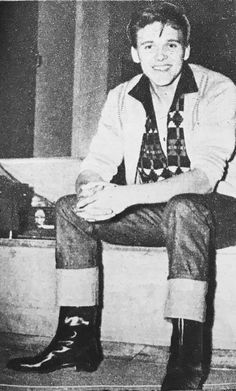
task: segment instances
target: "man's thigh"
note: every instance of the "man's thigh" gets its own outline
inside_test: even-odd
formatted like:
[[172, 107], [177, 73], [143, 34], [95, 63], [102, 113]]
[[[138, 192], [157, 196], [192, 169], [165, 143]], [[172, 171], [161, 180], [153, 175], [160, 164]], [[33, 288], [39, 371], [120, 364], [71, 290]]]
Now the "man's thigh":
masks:
[[165, 246], [165, 233], [163, 221], [163, 215], [166, 204], [162, 203], [161, 204], [149, 205], [138, 205], [129, 208], [120, 214], [109, 220], [97, 223], [92, 223], [94, 226], [94, 231], [98, 239], [102, 240], [109, 243], [114, 244], [137, 246], [158, 247]]
[[[186, 199], [186, 202], [191, 201], [195, 207], [194, 213], [202, 213], [202, 206], [210, 212], [211, 218], [208, 223], [209, 227], [211, 230], [211, 237], [213, 240], [213, 244], [216, 249], [232, 246], [236, 245], [236, 198], [231, 197], [214, 192], [207, 194], [195, 194], [197, 193], [182, 194], [178, 196], [173, 197], [173, 200], [177, 200], [180, 199], [183, 203]], [[172, 202], [171, 201], [167, 204], [169, 209], [172, 204], [175, 206], [176, 202]], [[186, 226], [188, 225], [186, 221]], [[206, 222], [207, 225], [207, 219]]]
[[[166, 231], [164, 223], [164, 217], [166, 209], [169, 203], [159, 203], [161, 204], [143, 205], [139, 205], [129, 208], [121, 214], [110, 220], [103, 223], [95, 224], [95, 230], [99, 238], [110, 243], [126, 245], [158, 247], [165, 246], [166, 242]], [[218, 249], [236, 245], [236, 199], [228, 196], [213, 192], [208, 194], [181, 194], [182, 198], [190, 199], [197, 204], [203, 204], [211, 211], [213, 219], [213, 231], [215, 248]]]

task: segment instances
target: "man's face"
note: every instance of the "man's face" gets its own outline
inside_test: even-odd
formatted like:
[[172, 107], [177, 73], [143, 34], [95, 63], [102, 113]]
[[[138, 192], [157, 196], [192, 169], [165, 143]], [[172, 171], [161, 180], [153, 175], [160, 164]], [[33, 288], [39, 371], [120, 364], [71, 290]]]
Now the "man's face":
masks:
[[182, 31], [173, 28], [169, 25], [164, 26], [159, 22], [154, 22], [154, 23], [147, 25], [139, 30], [137, 34], [137, 49], [132, 47], [131, 51], [133, 60], [141, 64], [142, 70], [155, 86], [168, 86], [177, 78], [181, 71], [184, 60], [187, 60], [189, 56], [190, 50], [189, 46], [185, 48]]

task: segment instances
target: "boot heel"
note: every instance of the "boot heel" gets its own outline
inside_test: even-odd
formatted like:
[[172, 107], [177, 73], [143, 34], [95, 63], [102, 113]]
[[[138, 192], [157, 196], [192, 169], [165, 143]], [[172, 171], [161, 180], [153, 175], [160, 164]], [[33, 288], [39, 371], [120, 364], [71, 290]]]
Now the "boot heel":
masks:
[[102, 356], [96, 348], [92, 347], [93, 348], [88, 349], [82, 356], [77, 358], [75, 361], [76, 371], [80, 371], [93, 372], [97, 370], [103, 358]]
[[76, 371], [94, 372], [95, 371], [98, 369], [100, 362], [99, 363], [85, 362], [82, 364], [83, 363], [76, 364]]

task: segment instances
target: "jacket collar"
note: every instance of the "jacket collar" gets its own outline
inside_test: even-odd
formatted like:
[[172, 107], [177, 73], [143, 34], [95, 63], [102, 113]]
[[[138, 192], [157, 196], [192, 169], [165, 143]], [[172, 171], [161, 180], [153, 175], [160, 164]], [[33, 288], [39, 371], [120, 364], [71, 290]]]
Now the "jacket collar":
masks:
[[[198, 91], [198, 87], [195, 80], [193, 72], [188, 63], [184, 62], [181, 75], [178, 83], [173, 101], [171, 107], [175, 105], [179, 97], [183, 94], [193, 93]], [[129, 91], [129, 95], [130, 95], [142, 103], [146, 110], [147, 102], [150, 102], [150, 82], [147, 76], [143, 74], [137, 84]]]

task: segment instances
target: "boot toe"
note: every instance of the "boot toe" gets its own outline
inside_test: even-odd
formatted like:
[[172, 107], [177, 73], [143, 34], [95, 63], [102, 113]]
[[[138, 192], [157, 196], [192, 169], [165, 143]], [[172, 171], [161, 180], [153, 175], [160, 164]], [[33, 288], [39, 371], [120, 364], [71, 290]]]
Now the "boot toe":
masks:
[[22, 358], [15, 358], [10, 360], [9, 360], [6, 366], [9, 370], [10, 369], [18, 371], [27, 371], [29, 370], [28, 363], [27, 364], [28, 359], [26, 357], [23, 361]]

